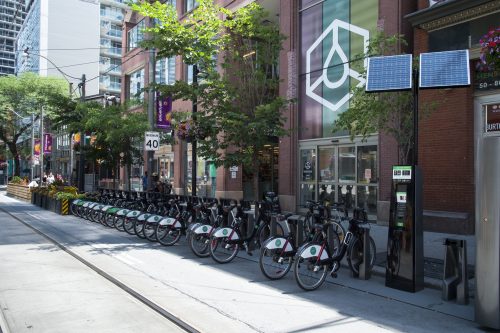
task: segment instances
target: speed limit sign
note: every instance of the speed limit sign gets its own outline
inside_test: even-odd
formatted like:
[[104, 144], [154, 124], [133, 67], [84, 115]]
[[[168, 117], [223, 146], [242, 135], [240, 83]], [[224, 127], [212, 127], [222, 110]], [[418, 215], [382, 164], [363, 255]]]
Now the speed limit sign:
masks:
[[154, 151], [159, 150], [160, 139], [160, 135], [159, 132], [145, 132], [145, 150], [148, 151]]

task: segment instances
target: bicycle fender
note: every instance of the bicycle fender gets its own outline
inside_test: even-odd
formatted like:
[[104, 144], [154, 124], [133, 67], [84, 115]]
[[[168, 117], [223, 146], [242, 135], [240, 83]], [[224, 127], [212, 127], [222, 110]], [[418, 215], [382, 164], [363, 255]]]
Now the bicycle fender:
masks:
[[159, 223], [161, 225], [172, 226], [176, 228], [180, 228], [182, 226], [180, 222], [177, 219], [169, 217], [165, 217], [167, 218], [163, 218]]
[[223, 228], [221, 228], [214, 232], [213, 237], [218, 238], [222, 238], [227, 237], [232, 234], [230, 240], [238, 240], [239, 238], [239, 237], [238, 233], [231, 228], [227, 227]]
[[108, 208], [106, 211], [106, 213], [111, 214], [115, 214], [116, 212], [120, 210], [120, 208], [116, 207], [110, 207], [112, 208]]
[[140, 215], [137, 218], [138, 221], [144, 221], [148, 219], [151, 215], [152, 214], [144, 213]]
[[97, 211], [102, 209], [103, 205], [99, 204], [98, 205], [94, 205], [92, 208], [92, 210], [93, 210]]
[[134, 210], [133, 211], [129, 211], [126, 215], [127, 218], [134, 218], [138, 216], [139, 216], [140, 212], [141, 211]]
[[109, 205], [105, 205], [101, 208], [102, 212], [103, 210], [104, 212], [113, 207], [114, 206]]
[[160, 221], [161, 217], [162, 216], [156, 215], [151, 215], [151, 216], [147, 218], [147, 222], [150, 223], [158, 223]]
[[200, 225], [196, 227], [193, 232], [196, 234], [209, 234], [213, 229], [213, 227], [209, 225]]
[[190, 232], [191, 232], [201, 225], [202, 224], [198, 222], [196, 223], [190, 224], [188, 227], [187, 231]]
[[[312, 245], [305, 247], [300, 254], [300, 258], [301, 257], [305, 259], [313, 257], [317, 257], [321, 249], [321, 245]], [[321, 255], [320, 260], [324, 260], [328, 259], [328, 255], [326, 250], [324, 250]]]
[[81, 200], [75, 203], [77, 204], [75, 205], [82, 206], [88, 201]]
[[89, 206], [92, 202], [88, 201], [84, 203], [83, 202], [83, 207], [85, 207], [85, 208]]
[[[272, 237], [266, 241], [264, 247], [267, 249], [271, 250], [278, 249], [282, 249], [286, 242], [286, 239], [282, 237]], [[293, 250], [293, 248], [289, 241], [284, 250], [285, 252], [289, 252]]]
[[81, 199], [76, 199], [72, 201], [72, 204], [77, 205], [81, 202], [83, 202], [83, 200]]
[[129, 211], [130, 210], [124, 209], [119, 209], [121, 210], [117, 211], [116, 215], [118, 216], [122, 216], [126, 215]]
[[89, 204], [88, 207], [88, 208], [92, 208], [97, 206], [99, 204], [95, 202], [93, 202]]

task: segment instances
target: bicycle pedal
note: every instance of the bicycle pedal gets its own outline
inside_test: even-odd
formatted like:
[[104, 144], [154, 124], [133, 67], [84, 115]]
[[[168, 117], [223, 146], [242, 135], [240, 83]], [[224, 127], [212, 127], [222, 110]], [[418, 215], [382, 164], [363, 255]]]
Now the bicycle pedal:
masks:
[[252, 256], [253, 256], [253, 255], [252, 251], [250, 251], [247, 249], [246, 251], [247, 255]]
[[331, 272], [330, 274], [332, 278], [337, 278], [338, 277], [337, 272]]
[[281, 257], [278, 259], [278, 263], [281, 264], [283, 263], [284, 259], [285, 258]]

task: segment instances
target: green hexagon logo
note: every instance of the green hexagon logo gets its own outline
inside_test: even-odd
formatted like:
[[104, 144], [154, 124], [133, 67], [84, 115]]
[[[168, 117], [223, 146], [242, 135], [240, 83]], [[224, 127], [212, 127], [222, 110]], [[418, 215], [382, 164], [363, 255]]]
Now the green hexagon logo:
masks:
[[275, 242], [275, 244], [278, 248], [281, 244], [281, 240], [277, 239]]
[[223, 229], [223, 234], [225, 237], [228, 233], [227, 229]]
[[314, 255], [316, 254], [316, 247], [311, 247], [310, 252], [313, 256]]
[[203, 226], [202, 230], [203, 232], [207, 232], [208, 231], [208, 227], [207, 226]]

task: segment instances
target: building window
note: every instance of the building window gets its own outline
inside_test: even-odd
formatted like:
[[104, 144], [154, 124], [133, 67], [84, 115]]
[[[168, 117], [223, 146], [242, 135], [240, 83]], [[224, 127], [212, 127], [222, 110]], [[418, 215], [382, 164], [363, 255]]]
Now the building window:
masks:
[[186, 65], [185, 68], [185, 80], [188, 84], [192, 84], [193, 82], [193, 65]]
[[121, 55], [122, 48], [122, 44], [123, 43], [119, 42], [112, 41], [111, 44], [111, 48], [109, 49], [109, 53], [117, 55]]
[[129, 51], [139, 46], [139, 43], [143, 40], [144, 36], [143, 35], [143, 31], [145, 27], [145, 22], [143, 19], [127, 32], [127, 50]]
[[156, 71], [155, 80], [157, 83], [171, 85], [175, 83], [175, 57], [165, 58], [156, 61]]
[[185, 12], [188, 12], [192, 10], [198, 6], [198, 1], [196, 0], [185, 0]]
[[129, 84], [128, 96], [127, 96], [129, 100], [143, 101], [144, 97], [144, 91], [143, 93], [144, 83], [144, 77], [145, 73], [144, 68], [141, 69], [132, 73], [128, 76]]

